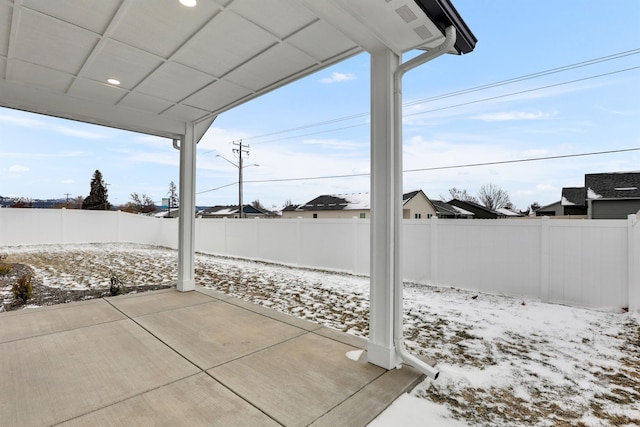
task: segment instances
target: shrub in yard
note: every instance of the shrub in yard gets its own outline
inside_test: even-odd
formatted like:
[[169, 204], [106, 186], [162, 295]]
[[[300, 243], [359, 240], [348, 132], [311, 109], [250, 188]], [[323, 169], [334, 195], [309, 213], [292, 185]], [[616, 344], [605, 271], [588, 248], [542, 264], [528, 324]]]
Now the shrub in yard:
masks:
[[25, 274], [18, 278], [17, 283], [12, 286], [12, 292], [15, 298], [19, 300], [24, 304], [27, 300], [31, 298], [33, 290], [31, 281], [32, 279], [31, 275]]
[[0, 275], [2, 275], [6, 274], [10, 272], [12, 268], [12, 264], [11, 263], [7, 263], [4, 261], [7, 257], [7, 255], [5, 254], [0, 254]]
[[110, 292], [111, 296], [114, 296], [122, 294], [126, 294], [126, 286], [125, 286], [123, 281], [116, 273], [112, 273], [111, 275], [110, 282]]

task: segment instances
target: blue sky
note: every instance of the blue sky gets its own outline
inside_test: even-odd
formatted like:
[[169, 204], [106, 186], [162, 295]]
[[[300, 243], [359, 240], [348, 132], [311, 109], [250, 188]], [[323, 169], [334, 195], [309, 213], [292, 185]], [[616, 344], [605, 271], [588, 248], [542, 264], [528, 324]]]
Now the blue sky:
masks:
[[[635, 148], [640, 148], [640, 1], [550, 0], [456, 0], [452, 1], [479, 41], [474, 51], [466, 56], [443, 56], [408, 73], [404, 81], [404, 170], [404, 191], [422, 189], [431, 199], [438, 199], [454, 186], [475, 195], [483, 184], [492, 183], [507, 191], [516, 207], [523, 209], [535, 201], [543, 205], [559, 200], [562, 186], [584, 186], [584, 173], [640, 170], [640, 151], [520, 163], [421, 171], [414, 170], [470, 164]], [[244, 164], [259, 164], [244, 169], [244, 202], [259, 200], [266, 208], [281, 207], [286, 200], [301, 204], [321, 194], [369, 192], [368, 176], [314, 180], [272, 181], [283, 179], [363, 174], [369, 173], [369, 56], [362, 54], [220, 115], [197, 147], [197, 205], [237, 204], [237, 168], [215, 155], [234, 160], [231, 141], [244, 140], [251, 152]], [[159, 203], [167, 193], [170, 181], [178, 182], [179, 155], [168, 140], [0, 108], [0, 196], [20, 196], [32, 198], [57, 198], [87, 196], [93, 170], [100, 169], [108, 185], [110, 203], [125, 204], [133, 192], [148, 194]], [[584, 66], [434, 100], [436, 97], [575, 64]], [[586, 62], [607, 57], [598, 63]]]

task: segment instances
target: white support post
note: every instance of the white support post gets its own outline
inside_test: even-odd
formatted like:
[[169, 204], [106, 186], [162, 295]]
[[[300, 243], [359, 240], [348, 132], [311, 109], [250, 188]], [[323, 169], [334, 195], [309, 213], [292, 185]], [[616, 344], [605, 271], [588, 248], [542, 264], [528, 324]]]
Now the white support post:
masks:
[[371, 54], [371, 218], [370, 291], [370, 325], [368, 349], [368, 361], [386, 369], [393, 369], [401, 363], [394, 344], [394, 283], [400, 276], [399, 244], [402, 214], [401, 210], [402, 176], [402, 141], [396, 141], [394, 129], [395, 116], [394, 97], [394, 73], [399, 68], [401, 57], [390, 50], [384, 50]]
[[193, 123], [187, 123], [184, 135], [180, 142], [180, 169], [179, 192], [180, 201], [179, 208], [178, 277], [177, 290], [184, 292], [195, 290], [194, 248], [195, 232], [195, 177], [196, 155], [196, 142]]

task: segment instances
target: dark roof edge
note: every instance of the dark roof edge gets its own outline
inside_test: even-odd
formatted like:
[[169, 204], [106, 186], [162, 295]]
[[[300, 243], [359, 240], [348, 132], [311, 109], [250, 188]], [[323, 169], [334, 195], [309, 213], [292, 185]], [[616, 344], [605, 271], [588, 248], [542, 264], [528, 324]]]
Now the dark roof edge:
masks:
[[414, 0], [443, 33], [444, 34], [445, 28], [452, 25], [456, 28], [456, 38], [455, 47], [459, 54], [465, 54], [473, 51], [477, 42], [476, 38], [453, 5], [449, 0]]

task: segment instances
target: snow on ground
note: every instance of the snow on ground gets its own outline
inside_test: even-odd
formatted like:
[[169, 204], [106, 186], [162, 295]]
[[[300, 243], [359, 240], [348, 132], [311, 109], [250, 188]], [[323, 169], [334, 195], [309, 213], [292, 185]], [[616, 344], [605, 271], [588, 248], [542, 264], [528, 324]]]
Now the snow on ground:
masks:
[[[405, 284], [405, 335], [409, 351], [437, 359], [441, 375], [437, 381], [426, 379], [409, 394], [400, 398], [370, 425], [377, 427], [394, 425], [479, 426], [640, 426], [640, 328], [636, 319], [620, 310], [598, 311], [445, 288]], [[367, 337], [369, 278], [198, 254], [196, 258], [196, 280], [198, 284], [283, 312], [359, 336]], [[43, 245], [5, 248], [0, 251], [9, 254], [9, 261], [30, 264], [36, 273], [36, 279], [49, 286], [76, 289], [108, 287], [111, 274], [115, 273], [129, 285], [167, 284], [177, 281], [177, 252], [169, 249], [130, 244], [96, 244], [92, 245]], [[10, 294], [10, 289], [0, 289], [5, 296]]]

